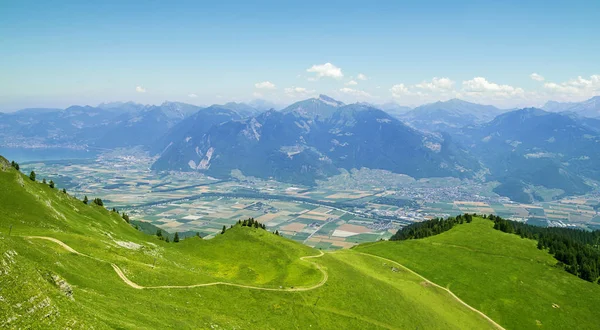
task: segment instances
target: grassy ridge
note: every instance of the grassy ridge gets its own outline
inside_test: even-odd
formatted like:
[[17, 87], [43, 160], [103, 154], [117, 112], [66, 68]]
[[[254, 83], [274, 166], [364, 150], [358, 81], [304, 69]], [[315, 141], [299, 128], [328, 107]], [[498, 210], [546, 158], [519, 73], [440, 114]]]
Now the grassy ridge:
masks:
[[446, 286], [470, 305], [480, 310], [505, 327], [511, 329], [536, 329], [540, 327], [550, 329], [598, 329], [600, 322], [600, 314], [595, 310], [600, 303], [600, 286], [582, 280], [555, 266], [557, 262], [548, 252], [537, 250], [535, 241], [493, 230], [493, 222], [475, 217], [472, 223], [459, 225], [447, 232], [423, 239], [398, 242], [380, 242], [358, 246], [357, 251], [378, 255], [399, 262], [440, 285]]
[[[300, 328], [392, 329], [401, 328], [456, 329], [483, 329], [492, 327], [487, 321], [460, 304], [445, 291], [423, 284], [420, 278], [411, 273], [393, 270], [376, 258], [345, 250], [302, 262], [299, 257], [319, 254], [316, 250], [258, 229], [238, 226], [211, 240], [193, 238], [177, 243], [166, 243], [135, 230], [117, 215], [97, 206], [87, 205], [56, 190], [32, 181], [13, 170], [0, 170], [0, 286], [0, 328], [176, 328], [254, 328], [267, 329]], [[301, 292], [279, 292], [224, 286], [214, 286], [185, 289], [135, 289], [125, 284], [114, 271], [110, 263], [116, 263], [130, 279], [141, 285], [185, 285], [220, 281], [269, 288], [309, 286], [321, 282], [323, 274], [310, 262], [316, 262], [328, 272], [328, 281], [317, 289]], [[70, 253], [54, 242], [24, 238], [31, 235], [46, 236], [58, 239], [91, 258]], [[12, 225], [12, 234], [8, 236], [8, 228]]]

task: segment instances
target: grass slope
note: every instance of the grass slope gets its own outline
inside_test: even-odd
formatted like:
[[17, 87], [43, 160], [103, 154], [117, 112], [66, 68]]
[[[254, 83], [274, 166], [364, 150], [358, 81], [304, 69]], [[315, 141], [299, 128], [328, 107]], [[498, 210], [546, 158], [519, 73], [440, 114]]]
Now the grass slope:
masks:
[[[426, 284], [421, 278], [407, 271], [394, 271], [380, 259], [346, 250], [302, 261], [302, 256], [319, 255], [317, 250], [258, 229], [238, 226], [211, 240], [191, 238], [178, 243], [167, 243], [137, 231], [126, 223], [116, 214], [97, 206], [87, 205], [58, 191], [32, 181], [13, 170], [0, 166], [0, 328], [258, 328], [262, 329], [305, 328], [391, 329], [404, 328], [449, 329], [491, 329], [490, 323], [458, 302], [445, 291]], [[298, 292], [269, 291], [220, 285], [181, 289], [136, 289], [127, 285], [112, 268], [111, 263], [118, 265], [129, 279], [142, 286], [177, 285], [224, 282], [267, 288], [311, 287], [323, 281], [323, 273], [312, 263], [317, 263], [329, 274], [325, 284], [313, 290]], [[55, 242], [29, 238], [25, 236], [43, 236], [55, 238], [92, 258], [70, 252]]]
[[596, 310], [600, 303], [600, 286], [580, 279], [555, 266], [557, 262], [548, 252], [537, 250], [535, 241], [522, 239], [518, 236], [494, 230], [492, 221], [476, 218], [472, 223], [457, 226], [445, 233], [423, 239], [393, 242], [379, 242], [356, 247], [357, 251], [377, 255], [397, 261], [438, 284], [447, 287], [459, 297], [472, 306], [478, 309], [508, 329], [600, 329], [600, 315]]

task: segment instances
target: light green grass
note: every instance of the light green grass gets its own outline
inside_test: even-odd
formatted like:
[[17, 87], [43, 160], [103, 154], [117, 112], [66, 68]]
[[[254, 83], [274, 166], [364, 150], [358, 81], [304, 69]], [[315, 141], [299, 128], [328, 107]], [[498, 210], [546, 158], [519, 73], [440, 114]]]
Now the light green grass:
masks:
[[[408, 272], [394, 272], [379, 259], [345, 250], [303, 261], [299, 257], [319, 254], [317, 250], [258, 229], [238, 226], [211, 240], [191, 238], [178, 243], [167, 243], [137, 231], [122, 220], [119, 216], [100, 207], [88, 205], [39, 183], [33, 183], [13, 170], [0, 171], [0, 298], [0, 328], [103, 328], [295, 329], [407, 329], [490, 329], [488, 321], [459, 303], [444, 290], [423, 284], [420, 278]], [[296, 292], [270, 291], [220, 285], [183, 289], [134, 289], [121, 280], [110, 264], [117, 264], [129, 279], [142, 286], [177, 285], [224, 282], [272, 289], [315, 286], [325, 278], [314, 262], [329, 274], [325, 284], [310, 291]], [[93, 258], [71, 253], [54, 242], [24, 238], [31, 235], [52, 237]], [[52, 277], [59, 276], [72, 288], [73, 299], [68, 298]], [[118, 243], [137, 244], [139, 249], [122, 248]], [[7, 235], [12, 224], [12, 234]]]
[[494, 230], [492, 221], [475, 218], [473, 223], [460, 225], [447, 232], [424, 239], [395, 242], [381, 242], [362, 245], [354, 248], [358, 251], [377, 255], [397, 261], [438, 284], [447, 287], [464, 301], [483, 312], [508, 329], [600, 329], [600, 314], [596, 311], [600, 303], [600, 285], [587, 282], [576, 277], [555, 266], [557, 261], [547, 252], [538, 250], [535, 241], [522, 239], [518, 236]]

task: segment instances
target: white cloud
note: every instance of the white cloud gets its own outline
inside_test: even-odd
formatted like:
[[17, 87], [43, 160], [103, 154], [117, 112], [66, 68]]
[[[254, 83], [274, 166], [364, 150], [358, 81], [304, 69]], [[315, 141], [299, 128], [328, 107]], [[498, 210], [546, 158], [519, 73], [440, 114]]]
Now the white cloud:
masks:
[[330, 63], [326, 63], [324, 64], [318, 65], [314, 65], [306, 70], [308, 72], [317, 74], [315, 78], [312, 79], [318, 79], [322, 77], [329, 77], [339, 79], [343, 77], [343, 73], [342, 73], [341, 69]]
[[193, 98], [197, 98], [197, 95], [193, 93], [192, 93], [188, 95], [188, 97]]
[[600, 75], [591, 75], [588, 80], [578, 75], [578, 77], [565, 82], [559, 83], [549, 82], [544, 84], [544, 88], [549, 91], [554, 93], [566, 95], [585, 97], [590, 97], [594, 96], [600, 92]]
[[406, 87], [403, 83], [401, 84], [397, 84], [392, 86], [390, 89], [391, 92], [393, 97], [397, 98], [408, 95], [412, 94], [409, 90], [407, 86]]
[[285, 94], [290, 97], [305, 97], [314, 94], [315, 92], [314, 90], [310, 90], [302, 87], [291, 87], [289, 88], [285, 88], [284, 91]]
[[532, 73], [530, 76], [531, 79], [538, 81], [544, 81], [545, 79], [544, 77], [536, 73]]
[[269, 81], [265, 81], [254, 84], [256, 85], [254, 86], [259, 89], [274, 89], [276, 88], [275, 84], [274, 84]]
[[344, 84], [348, 86], [353, 86], [358, 84], [359, 83], [354, 80], [351, 80], [346, 83]]
[[146, 91], [146, 89], [141, 86], [138, 86], [135, 88], [136, 92], [141, 93], [145, 93]]
[[339, 90], [340, 92], [358, 97], [371, 97], [371, 95], [365, 91], [353, 89], [352, 88], [344, 87]]
[[442, 77], [444, 78], [433, 77], [430, 83], [425, 81], [419, 84], [415, 85], [416, 88], [418, 88], [434, 92], [443, 91], [448, 91], [452, 89], [455, 82], [451, 80], [448, 78]]
[[360, 80], [367, 80], [368, 78], [367, 76], [361, 73], [360, 72], [357, 76], [357, 79]]
[[252, 96], [256, 98], [262, 98], [263, 96], [264, 95], [258, 92], [253, 92]]
[[467, 95], [476, 96], [480, 96], [489, 95], [499, 97], [504, 97], [523, 96], [525, 92], [522, 88], [515, 87], [508, 85], [501, 85], [487, 81], [484, 77], [476, 77], [470, 80], [463, 81], [463, 90]]

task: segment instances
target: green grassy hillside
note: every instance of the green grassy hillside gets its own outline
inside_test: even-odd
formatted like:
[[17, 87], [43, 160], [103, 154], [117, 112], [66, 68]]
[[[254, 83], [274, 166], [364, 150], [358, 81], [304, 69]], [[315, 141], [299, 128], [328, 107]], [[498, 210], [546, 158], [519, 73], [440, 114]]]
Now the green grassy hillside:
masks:
[[397, 261], [440, 285], [445, 286], [470, 305], [480, 310], [508, 329], [600, 329], [600, 314], [596, 311], [600, 303], [600, 285], [584, 281], [556, 266], [557, 261], [546, 251], [537, 250], [535, 241], [494, 230], [492, 221], [476, 218], [472, 223], [459, 225], [447, 232], [423, 239], [392, 242], [379, 242], [358, 246], [354, 250], [381, 256]]
[[[121, 219], [119, 215], [93, 205], [85, 205], [80, 201], [33, 180], [0, 163], [0, 328], [139, 328], [286, 329], [290, 328], [399, 329], [411, 328], [430, 329], [479, 329], [494, 328], [492, 323], [460, 302], [448, 292], [426, 281], [419, 276], [379, 258], [347, 250], [322, 255], [316, 250], [259, 229], [238, 226], [211, 240], [192, 238], [176, 243], [167, 243], [137, 231]], [[58, 241], [32, 237], [52, 238]]]

